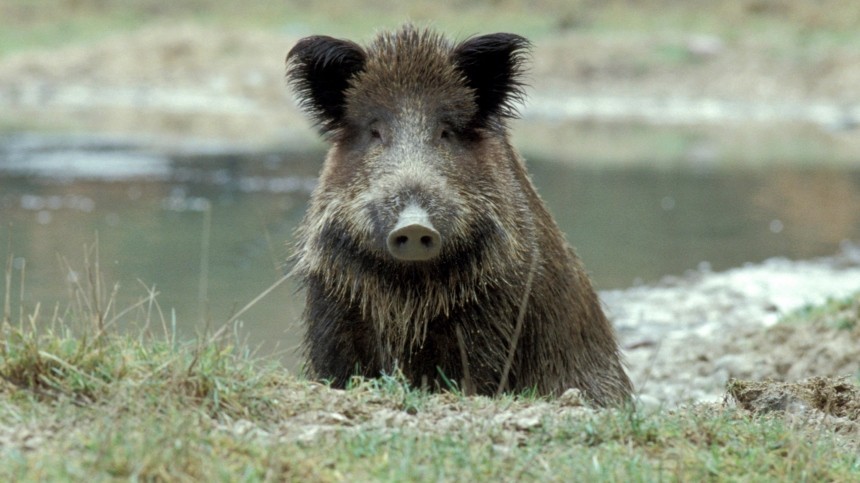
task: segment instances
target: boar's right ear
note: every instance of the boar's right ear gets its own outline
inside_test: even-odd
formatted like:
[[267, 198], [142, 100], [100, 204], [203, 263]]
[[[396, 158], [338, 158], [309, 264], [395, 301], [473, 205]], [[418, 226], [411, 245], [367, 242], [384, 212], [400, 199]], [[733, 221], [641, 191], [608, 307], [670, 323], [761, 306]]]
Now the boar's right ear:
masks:
[[468, 86], [474, 89], [478, 111], [474, 122], [479, 125], [501, 123], [503, 119], [517, 116], [517, 104], [521, 102], [525, 96], [522, 79], [525, 60], [530, 47], [529, 41], [519, 35], [504, 33], [496, 33], [467, 39], [453, 49], [453, 57], [456, 64], [464, 75]]
[[299, 98], [300, 106], [307, 112], [323, 134], [339, 129], [345, 110], [345, 92], [349, 85], [350, 78], [364, 68], [366, 55], [362, 48], [355, 43], [326, 36], [313, 36], [302, 39], [291, 49], [286, 58], [288, 83], [295, 89]]

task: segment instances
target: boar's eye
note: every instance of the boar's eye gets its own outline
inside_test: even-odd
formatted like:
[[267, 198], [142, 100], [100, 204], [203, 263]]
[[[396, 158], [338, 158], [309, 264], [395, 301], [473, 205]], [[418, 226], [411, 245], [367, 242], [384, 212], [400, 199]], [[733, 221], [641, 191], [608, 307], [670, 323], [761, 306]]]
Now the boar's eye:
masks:
[[372, 140], [381, 141], [383, 138], [382, 132], [379, 119], [373, 119], [367, 123], [366, 128]]
[[440, 141], [451, 141], [454, 137], [454, 133], [449, 124], [443, 123], [437, 128], [436, 135], [436, 139]]

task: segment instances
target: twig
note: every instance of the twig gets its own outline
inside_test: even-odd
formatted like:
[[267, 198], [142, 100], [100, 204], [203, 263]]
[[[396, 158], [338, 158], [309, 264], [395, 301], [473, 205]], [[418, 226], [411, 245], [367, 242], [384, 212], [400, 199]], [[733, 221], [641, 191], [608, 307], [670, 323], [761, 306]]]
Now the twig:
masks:
[[209, 262], [210, 240], [212, 220], [212, 213], [211, 204], [207, 201], [204, 212], [201, 245], [200, 270], [200, 275], [198, 291], [198, 310], [201, 321], [209, 319], [206, 314], [208, 302]]
[[509, 373], [515, 356], [516, 349], [524, 321], [528, 301], [532, 287], [535, 271], [536, 273], [538, 258], [537, 254], [538, 248], [535, 244], [532, 253], [532, 257], [531, 264], [523, 296], [520, 304], [520, 308], [514, 333], [511, 342], [506, 362], [504, 367], [496, 394], [498, 397], [504, 392], [507, 386]]
[[215, 342], [227, 329], [233, 323], [243, 314], [293, 275], [292, 271], [283, 276], [258, 295], [226, 321], [209, 339], [209, 343]]
[[470, 372], [465, 344], [464, 336], [460, 325], [456, 325], [455, 330], [458, 342], [463, 370], [463, 386], [462, 390], [464, 395], [468, 396], [473, 394], [472, 381], [470, 374]]

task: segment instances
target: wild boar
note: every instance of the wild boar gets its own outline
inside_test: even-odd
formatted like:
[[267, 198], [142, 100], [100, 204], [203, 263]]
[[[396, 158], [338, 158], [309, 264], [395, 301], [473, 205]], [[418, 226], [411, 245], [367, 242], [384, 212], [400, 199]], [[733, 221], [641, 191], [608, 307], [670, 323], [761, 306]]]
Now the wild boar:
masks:
[[616, 337], [581, 262], [567, 242], [532, 184], [524, 162], [509, 140], [508, 125], [524, 95], [523, 73], [531, 44], [521, 36], [505, 33], [476, 36], [454, 44], [432, 30], [407, 25], [396, 31], [381, 34], [367, 46], [322, 35], [301, 39], [287, 55], [287, 77], [303, 108], [331, 145], [305, 218], [298, 229], [293, 261], [306, 291], [304, 346], [310, 375], [343, 388], [354, 374], [369, 377], [400, 371], [414, 384], [440, 390], [455, 385], [468, 393], [491, 394], [532, 390], [545, 395], [557, 395], [569, 388], [578, 388], [597, 405], [618, 405], [630, 399], [631, 385], [623, 366]]

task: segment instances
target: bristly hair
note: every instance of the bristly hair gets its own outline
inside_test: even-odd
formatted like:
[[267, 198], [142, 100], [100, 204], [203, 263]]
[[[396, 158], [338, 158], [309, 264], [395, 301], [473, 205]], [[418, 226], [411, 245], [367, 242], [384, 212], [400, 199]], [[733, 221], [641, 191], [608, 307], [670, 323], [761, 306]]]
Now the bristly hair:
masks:
[[286, 58], [287, 68], [287, 81], [295, 90], [299, 99], [300, 107], [307, 113], [323, 135], [336, 130], [344, 114], [346, 105], [345, 92], [349, 85], [350, 79], [364, 68], [366, 57], [364, 50], [357, 43], [325, 36], [314, 36], [302, 39], [291, 49]]
[[459, 69], [463, 72], [468, 84], [475, 92], [478, 113], [474, 122], [478, 125], [503, 123], [505, 118], [518, 118], [517, 104], [522, 104], [526, 96], [523, 78], [526, 60], [530, 52], [531, 45], [528, 40], [518, 35], [506, 33], [496, 33], [466, 39], [454, 48], [452, 56]]
[[[461, 94], [455, 89], [447, 91], [449, 101], [461, 107], [458, 112], [469, 117], [466, 123], [473, 128], [504, 129], [506, 119], [518, 117], [517, 106], [525, 99], [525, 85], [522, 80], [530, 47], [529, 40], [515, 34], [497, 33], [469, 38], [452, 47], [442, 36], [428, 29], [420, 30], [409, 24], [395, 32], [382, 34], [366, 49], [353, 42], [325, 36], [313, 36], [300, 40], [287, 56], [287, 79], [298, 95], [300, 105], [323, 135], [329, 134], [341, 128], [350, 102], [347, 98], [356, 79], [364, 79], [360, 83], [375, 86], [388, 96], [397, 92], [389, 89], [396, 85], [406, 85], [412, 88], [437, 89], [446, 85], [459, 84], [471, 91], [475, 104], [467, 108], [457, 97]], [[369, 97], [377, 103], [386, 96]]]

